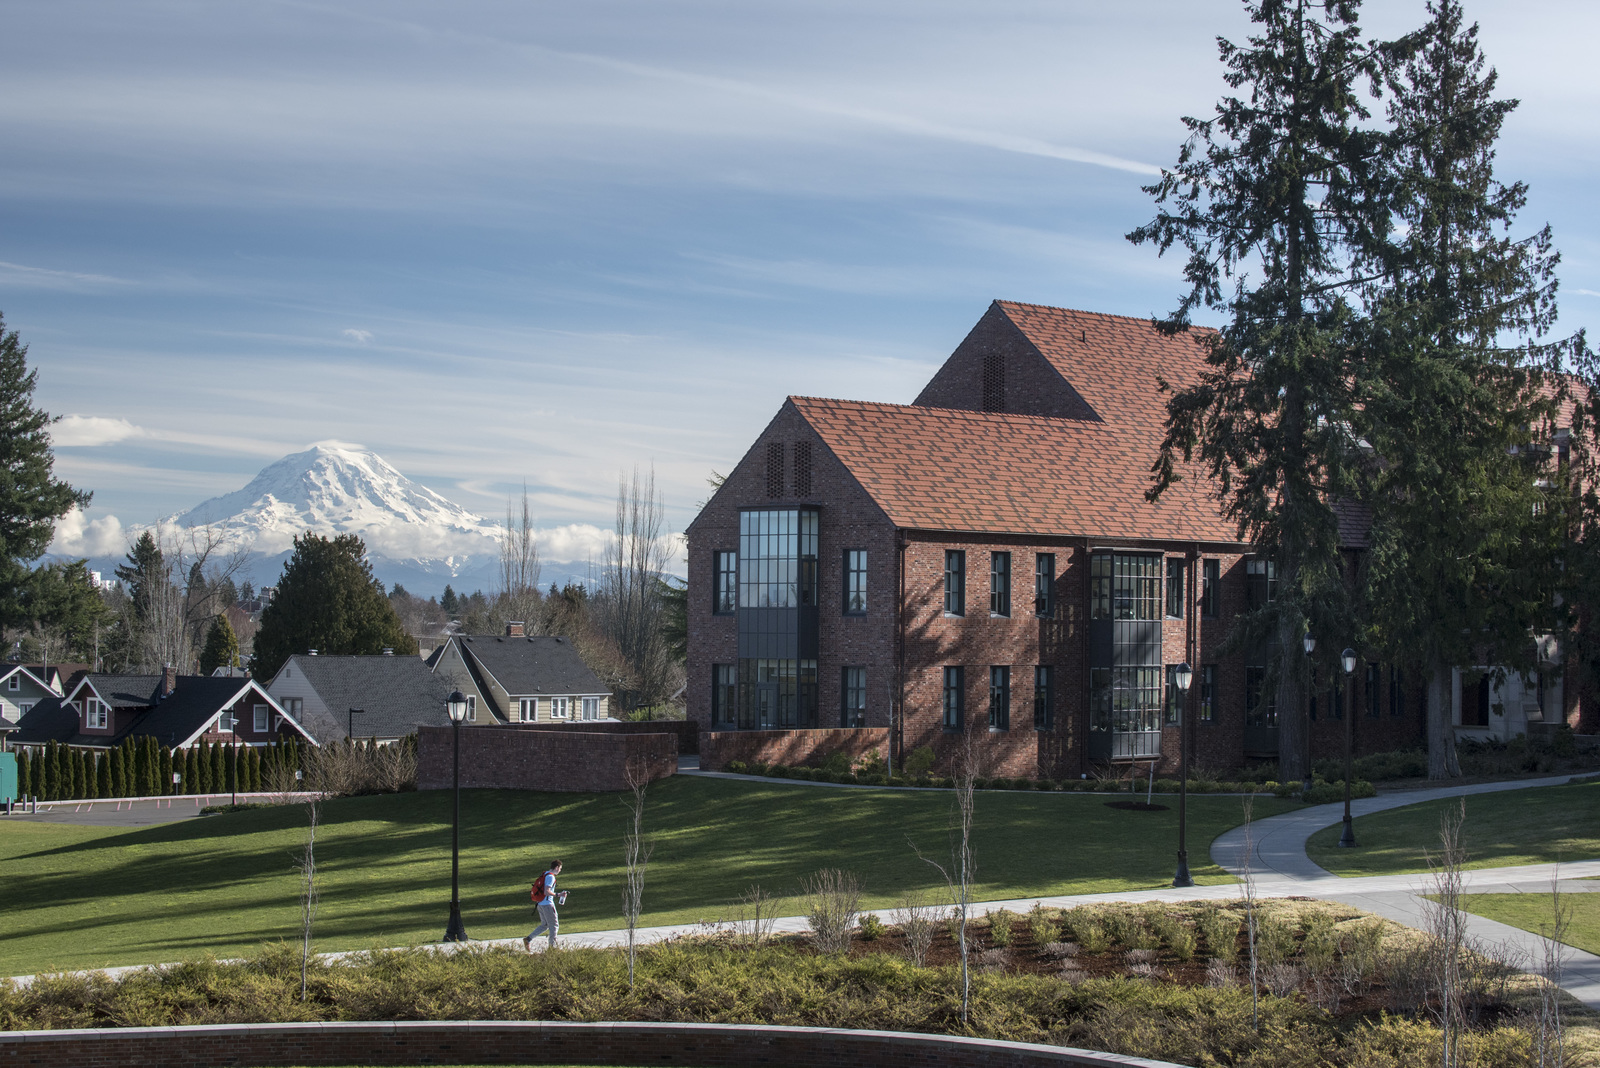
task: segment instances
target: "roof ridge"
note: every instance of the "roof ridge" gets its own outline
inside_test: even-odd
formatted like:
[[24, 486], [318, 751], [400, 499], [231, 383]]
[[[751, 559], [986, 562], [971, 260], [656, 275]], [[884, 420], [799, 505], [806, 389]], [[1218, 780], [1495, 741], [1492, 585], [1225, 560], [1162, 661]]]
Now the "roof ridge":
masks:
[[[995, 298], [996, 304], [1056, 312], [1061, 312], [1103, 319], [1117, 319], [1154, 326], [1159, 320], [1152, 316], [1136, 316], [1041, 304]], [[1207, 332], [1216, 332], [1217, 328], [1191, 323], [1188, 329]]]
[[850, 405], [883, 409], [891, 409], [925, 416], [952, 415], [997, 420], [1022, 420], [1045, 425], [1067, 424], [1100, 427], [1105, 425], [1102, 420], [1064, 416], [1052, 416], [1015, 412], [997, 412], [974, 409], [945, 407], [930, 405], [898, 404], [890, 402], [865, 401], [831, 398], [821, 398], [792, 395], [787, 399], [794, 402], [811, 402], [835, 405]]

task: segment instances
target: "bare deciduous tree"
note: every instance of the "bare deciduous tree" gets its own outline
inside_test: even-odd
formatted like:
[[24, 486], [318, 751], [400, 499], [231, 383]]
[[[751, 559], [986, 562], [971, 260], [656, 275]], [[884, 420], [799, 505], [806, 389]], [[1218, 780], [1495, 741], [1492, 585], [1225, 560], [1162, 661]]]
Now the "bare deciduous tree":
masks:
[[751, 884], [741, 896], [737, 928], [743, 936], [754, 942], [763, 942], [769, 937], [777, 918], [776, 909], [772, 896], [760, 884]]
[[320, 796], [315, 796], [307, 803], [308, 829], [302, 854], [297, 864], [302, 876], [300, 900], [301, 910], [301, 984], [300, 995], [302, 1002], [307, 1001], [309, 964], [311, 959], [313, 925], [318, 903], [318, 893], [316, 880], [315, 839], [319, 820], [321, 800]]
[[239, 573], [247, 557], [244, 550], [211, 524], [182, 530], [159, 521], [152, 533], [160, 554], [154, 565], [156, 573], [144, 576], [136, 613], [128, 622], [134, 627], [131, 669], [149, 673], [170, 665], [182, 672], [196, 671], [198, 651], [211, 621], [227, 606], [218, 602], [217, 590]]
[[812, 930], [814, 945], [821, 953], [842, 953], [848, 950], [860, 905], [861, 885], [859, 878], [852, 872], [829, 868], [821, 870], [806, 879], [803, 887], [807, 920]]
[[519, 512], [508, 501], [506, 517], [506, 537], [500, 548], [497, 606], [505, 618], [524, 622], [530, 634], [538, 630], [541, 598], [539, 587], [541, 570], [527, 489], [524, 484]]
[[663, 633], [662, 577], [670, 556], [664, 509], [656, 491], [653, 469], [643, 477], [636, 467], [630, 481], [619, 481], [614, 540], [607, 545], [593, 603], [602, 632], [616, 644], [631, 674], [630, 684], [619, 695], [625, 710], [663, 698], [670, 665]]
[[1460, 907], [1465, 856], [1460, 836], [1465, 817], [1465, 799], [1461, 797], [1456, 805], [1445, 807], [1441, 814], [1438, 853], [1429, 856], [1433, 892], [1426, 901], [1428, 930], [1432, 940], [1431, 968], [1434, 988], [1438, 1002], [1436, 1013], [1441, 1030], [1442, 1068], [1455, 1068], [1459, 1061], [1459, 1049], [1464, 1026], [1462, 964], [1466, 938], [1465, 917]]
[[1243, 850], [1241, 858], [1241, 881], [1246, 917], [1249, 974], [1252, 1003], [1252, 1029], [1259, 1032], [1259, 956], [1257, 943], [1258, 923], [1253, 865], [1254, 844], [1252, 819], [1254, 794], [1247, 794], [1243, 799]]
[[906, 955], [916, 967], [925, 966], [927, 955], [936, 932], [935, 906], [928, 903], [925, 896], [912, 892], [903, 897], [895, 914], [895, 920], [900, 927], [905, 941]]
[[920, 854], [922, 859], [941, 873], [953, 898], [962, 987], [961, 1020], [964, 1025], [968, 1020], [970, 1005], [970, 941], [968, 934], [972, 900], [972, 882], [975, 872], [975, 858], [971, 838], [975, 798], [975, 785], [980, 769], [980, 757], [971, 724], [962, 733], [953, 768], [955, 810], [950, 866]]
[[654, 846], [643, 835], [643, 819], [648, 781], [648, 771], [640, 761], [630, 761], [625, 769], [625, 777], [630, 792], [626, 800], [630, 818], [629, 828], [624, 837], [625, 884], [623, 896], [623, 906], [627, 935], [627, 956], [629, 985], [633, 988], [637, 945], [636, 936], [639, 918], [641, 914], [646, 870]]
[[1558, 865], [1551, 880], [1552, 923], [1548, 926], [1541, 925], [1541, 978], [1539, 1005], [1534, 1037], [1537, 1068], [1565, 1068], [1564, 1030], [1560, 997], [1566, 939], [1571, 920], [1572, 906], [1564, 899], [1560, 889], [1560, 871]]

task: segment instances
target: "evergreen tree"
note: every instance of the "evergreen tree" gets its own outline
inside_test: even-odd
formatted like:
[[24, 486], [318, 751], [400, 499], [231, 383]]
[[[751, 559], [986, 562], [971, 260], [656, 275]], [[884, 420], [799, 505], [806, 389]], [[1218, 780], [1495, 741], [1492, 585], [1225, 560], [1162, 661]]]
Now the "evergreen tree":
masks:
[[108, 750], [98, 755], [96, 766], [97, 783], [96, 796], [102, 798], [111, 798], [116, 796], [113, 789], [111, 773], [112, 758], [115, 750]]
[[210, 742], [198, 742], [195, 747], [196, 763], [195, 792], [203, 794], [211, 793], [213, 789], [211, 777]]
[[263, 611], [254, 646], [253, 674], [261, 683], [271, 680], [289, 656], [315, 648], [325, 655], [375, 655], [390, 647], [396, 655], [416, 655], [416, 641], [404, 630], [379, 581], [374, 579], [363, 542], [356, 535], [339, 535], [332, 539], [309, 533], [294, 540], [294, 553], [285, 565], [274, 601]]
[[220, 744], [214, 743], [208, 746], [210, 761], [209, 776], [213, 791], [221, 793], [227, 789], [227, 775], [223, 748]]
[[183, 773], [184, 793], [189, 794], [202, 793], [202, 778], [198, 756], [198, 746], [191, 746], [184, 752], [185, 768]]
[[260, 792], [262, 788], [262, 770], [260, 748], [250, 748], [247, 755], [247, 768], [248, 782], [247, 789], [251, 792]]
[[31, 750], [27, 747], [21, 747], [17, 752], [18, 796], [32, 796], [34, 792], [33, 787]]
[[457, 614], [459, 610], [458, 596], [448, 583], [439, 601], [440, 606], [449, 617]]
[[160, 751], [160, 793], [165, 796], [171, 795], [176, 792], [173, 780], [173, 774], [175, 769], [172, 751], [166, 747], [162, 747]]
[[33, 404], [37, 373], [28, 369], [26, 347], [20, 344], [16, 331], [6, 331], [0, 316], [0, 470], [6, 473], [0, 481], [0, 628], [27, 628], [41, 621], [38, 600], [44, 577], [30, 567], [46, 550], [54, 535], [55, 522], [75, 507], [87, 507], [91, 496], [54, 477], [49, 427], [54, 420]]
[[200, 656], [200, 674], [210, 676], [218, 667], [233, 667], [237, 663], [239, 652], [238, 639], [225, 614], [219, 614], [214, 618], [207, 635], [205, 644]]
[[110, 785], [108, 796], [115, 798], [125, 796], [125, 773], [123, 765], [123, 752], [121, 747], [114, 747], [109, 751], [107, 760]]
[[238, 749], [236, 745], [230, 744], [226, 747], [225, 762], [225, 787], [231, 792], [238, 792]]
[[47, 763], [45, 750], [35, 749], [32, 753], [31, 777], [32, 781], [31, 796], [42, 800], [47, 796], [46, 789], [46, 771]]
[[1398, 172], [1393, 201], [1401, 223], [1379, 260], [1381, 281], [1373, 290], [1371, 328], [1359, 347], [1361, 392], [1356, 427], [1383, 462], [1370, 465], [1362, 496], [1373, 504], [1372, 563], [1366, 589], [1369, 639], [1393, 660], [1414, 665], [1428, 682], [1429, 775], [1434, 778], [1458, 775], [1450, 688], [1451, 668], [1489, 663], [1532, 668], [1530, 629], [1554, 630], [1562, 512], [1545, 504], [1532, 437], [1547, 440], [1551, 410], [1539, 365], [1559, 365], [1561, 347], [1537, 342], [1555, 321], [1555, 255], [1548, 226], [1521, 240], [1507, 233], [1526, 200], [1526, 186], [1501, 183], [1494, 174], [1494, 145], [1516, 101], [1494, 99], [1495, 79], [1457, 0], [1433, 0], [1428, 25], [1407, 41], [1412, 50], [1390, 70], [1390, 156]]
[[136, 620], [142, 622], [150, 615], [152, 601], [159, 585], [167, 582], [167, 571], [163, 555], [152, 534], [145, 530], [126, 555], [126, 563], [115, 567], [115, 575], [126, 588]]
[[61, 751], [62, 777], [60, 790], [62, 799], [67, 800], [72, 800], [82, 796], [79, 792], [79, 778], [80, 764], [78, 751], [66, 745]]
[[144, 745], [142, 739], [129, 739], [132, 744], [132, 752], [134, 773], [132, 779], [132, 796], [147, 796], [147, 789], [149, 777], [148, 760], [148, 750]]
[[1175, 244], [1187, 249], [1186, 292], [1163, 327], [1173, 332], [1188, 330], [1192, 311], [1206, 306], [1225, 316], [1225, 325], [1210, 340], [1200, 381], [1169, 386], [1167, 427], [1149, 496], [1155, 498], [1182, 478], [1209, 475], [1219, 487], [1224, 513], [1275, 569], [1276, 598], [1247, 615], [1236, 641], [1263, 650], [1274, 665], [1281, 779], [1302, 779], [1309, 770], [1305, 713], [1307, 667], [1301, 641], [1307, 631], [1324, 636], [1323, 650], [1343, 644], [1327, 637], [1351, 636], [1334, 502], [1354, 495], [1356, 450], [1349, 434], [1355, 403], [1351, 379], [1353, 261], [1380, 241], [1388, 224], [1377, 132], [1367, 128], [1362, 84], [1377, 75], [1377, 55], [1360, 40], [1355, 0], [1260, 0], [1245, 5], [1257, 30], [1244, 47], [1218, 42], [1231, 94], [1217, 104], [1213, 118], [1183, 120], [1192, 133], [1175, 166], [1147, 190], [1161, 206], [1154, 221], [1128, 235], [1163, 252]]
[[80, 749], [77, 753], [76, 797], [80, 799], [87, 799], [95, 796], [94, 785], [95, 781], [93, 761], [93, 755], [89, 751]]

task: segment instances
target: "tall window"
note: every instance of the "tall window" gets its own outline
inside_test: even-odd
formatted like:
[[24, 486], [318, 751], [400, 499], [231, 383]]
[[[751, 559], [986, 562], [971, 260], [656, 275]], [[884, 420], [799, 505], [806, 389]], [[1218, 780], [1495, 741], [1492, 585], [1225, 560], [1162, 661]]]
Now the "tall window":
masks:
[[734, 614], [738, 604], [738, 552], [719, 551], [714, 554], [715, 558], [715, 578], [713, 612], [717, 614]]
[[989, 727], [994, 730], [1009, 730], [1010, 695], [1010, 666], [992, 666], [990, 671], [989, 712]]
[[1272, 728], [1277, 727], [1276, 693], [1265, 693], [1266, 666], [1246, 666], [1246, 726]]
[[1036, 556], [1035, 611], [1040, 618], [1055, 618], [1055, 554], [1041, 553]]
[[565, 697], [554, 697], [550, 699], [550, 714], [552, 718], [565, 719], [570, 718], [570, 708], [569, 699]]
[[1277, 591], [1277, 579], [1274, 561], [1261, 558], [1252, 558], [1246, 562], [1246, 573], [1250, 607], [1257, 608], [1275, 600]]
[[1368, 718], [1377, 718], [1380, 713], [1379, 703], [1380, 675], [1380, 666], [1373, 662], [1367, 662], [1365, 669], [1365, 685], [1364, 689], [1365, 713]]
[[1165, 671], [1164, 725], [1169, 726], [1177, 726], [1181, 724], [1185, 693], [1178, 687], [1175, 680], [1177, 665], [1167, 665]]
[[965, 614], [965, 550], [947, 550], [945, 554], [945, 597], [944, 610], [946, 615], [961, 616]]
[[1213, 559], [1202, 560], [1201, 614], [1205, 618], [1216, 618], [1219, 614], [1220, 586], [1220, 561]]
[[1389, 676], [1389, 704], [1391, 716], [1403, 716], [1405, 712], [1405, 689], [1403, 673], [1399, 667], [1391, 666]]
[[963, 729], [964, 717], [964, 668], [960, 666], [948, 666], [943, 669], [944, 674], [943, 689], [943, 724], [945, 729], [958, 731]]
[[467, 715], [466, 717], [469, 722], [477, 722], [476, 707], [476, 695], [467, 695]]
[[735, 727], [737, 718], [737, 672], [736, 665], [728, 664], [713, 664], [712, 669], [712, 723], [718, 726]]
[[866, 668], [861, 666], [847, 666], [842, 669], [841, 692], [841, 727], [865, 727], [866, 691]]
[[[518, 704], [519, 708], [518, 719], [523, 722], [532, 722], [536, 720], [538, 707], [538, 698], [520, 698]], [[556, 703], [558, 699], [552, 699], [552, 705], [551, 716], [556, 716]]]
[[1009, 616], [1011, 607], [1010, 594], [1011, 552], [991, 552], [991, 569], [990, 614], [996, 616]]
[[1214, 664], [1207, 664], [1202, 666], [1200, 680], [1201, 689], [1198, 716], [1200, 723], [1216, 723], [1218, 705], [1217, 676], [1218, 666]]
[[7, 689], [12, 692], [16, 692], [20, 690], [20, 676], [14, 672], [7, 681]]
[[816, 605], [818, 517], [814, 510], [776, 510], [744, 511], [740, 517], [740, 551], [736, 559], [739, 572], [739, 608], [791, 608]]
[[1053, 729], [1054, 694], [1053, 677], [1053, 667], [1048, 665], [1038, 665], [1035, 669], [1034, 698], [1034, 730], [1039, 731], [1049, 731]]
[[107, 706], [97, 699], [90, 698], [85, 701], [86, 714], [86, 727], [93, 729], [105, 729], [108, 724]]
[[843, 611], [847, 614], [861, 615], [867, 612], [867, 550], [846, 550], [844, 554], [844, 604]]
[[1091, 559], [1091, 617], [1121, 620], [1158, 620], [1161, 606], [1161, 588], [1160, 557], [1142, 553], [1095, 553]]
[[1166, 563], [1166, 616], [1170, 618], [1183, 618], [1185, 603], [1185, 561], [1180, 558], [1167, 558]]
[[269, 712], [268, 706], [258, 704], [252, 706], [252, 728], [255, 733], [261, 734], [268, 732]]

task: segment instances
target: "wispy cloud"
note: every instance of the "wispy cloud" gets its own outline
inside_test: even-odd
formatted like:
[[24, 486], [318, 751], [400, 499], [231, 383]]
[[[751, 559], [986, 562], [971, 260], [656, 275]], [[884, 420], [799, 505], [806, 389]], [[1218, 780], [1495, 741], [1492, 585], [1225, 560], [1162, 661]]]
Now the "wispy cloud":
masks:
[[341, 332], [341, 336], [350, 340], [360, 345], [366, 345], [373, 339], [373, 332], [362, 329], [345, 329]]
[[50, 430], [53, 445], [60, 447], [91, 447], [112, 444], [134, 438], [148, 436], [147, 431], [125, 419], [72, 414], [61, 417]]
[[101, 274], [50, 269], [4, 261], [0, 261], [0, 283], [12, 287], [25, 287], [49, 289], [79, 289], [108, 286], [130, 286], [135, 284], [129, 280]]

